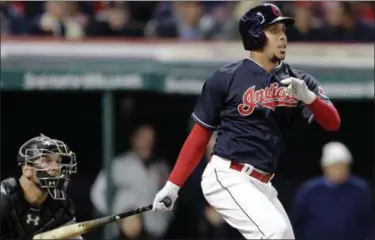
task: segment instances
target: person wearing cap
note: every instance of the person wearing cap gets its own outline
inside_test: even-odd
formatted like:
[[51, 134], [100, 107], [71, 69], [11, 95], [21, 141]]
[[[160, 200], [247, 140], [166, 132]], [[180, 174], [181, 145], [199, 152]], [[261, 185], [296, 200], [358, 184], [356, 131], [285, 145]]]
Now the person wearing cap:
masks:
[[374, 220], [372, 212], [372, 199], [369, 185], [362, 178], [351, 175], [350, 170], [353, 159], [352, 155], [347, 147], [343, 144], [339, 142], [330, 142], [325, 144], [322, 150], [321, 166], [323, 171], [323, 176], [317, 177], [308, 181], [298, 190], [292, 210], [291, 215], [291, 220], [295, 231], [296, 239], [305, 240], [313, 239], [328, 240], [368, 240], [373, 232]]

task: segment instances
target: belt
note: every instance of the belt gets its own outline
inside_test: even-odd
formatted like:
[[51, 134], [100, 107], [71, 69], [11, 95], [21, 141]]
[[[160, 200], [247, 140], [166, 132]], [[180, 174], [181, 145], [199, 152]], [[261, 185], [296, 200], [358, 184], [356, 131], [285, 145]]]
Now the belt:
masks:
[[252, 166], [250, 166], [246, 164], [242, 164], [232, 161], [231, 160], [230, 168], [237, 171], [242, 172], [264, 183], [268, 183], [274, 176], [274, 174], [262, 172], [262, 171], [256, 169]]

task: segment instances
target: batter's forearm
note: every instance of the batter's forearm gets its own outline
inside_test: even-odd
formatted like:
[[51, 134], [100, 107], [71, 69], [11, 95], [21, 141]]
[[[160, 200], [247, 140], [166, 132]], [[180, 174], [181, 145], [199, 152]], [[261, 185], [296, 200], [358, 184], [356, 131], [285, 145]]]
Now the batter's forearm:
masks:
[[329, 131], [336, 131], [340, 128], [341, 122], [339, 114], [336, 108], [332, 105], [317, 97], [312, 103], [307, 105], [307, 106], [314, 116], [314, 119], [325, 129]]
[[195, 124], [191, 132], [185, 142], [181, 150], [178, 158], [174, 168], [168, 180], [181, 187], [194, 169], [195, 169], [202, 157], [205, 152], [206, 147], [209, 141], [212, 134], [212, 131], [204, 128], [198, 124]]

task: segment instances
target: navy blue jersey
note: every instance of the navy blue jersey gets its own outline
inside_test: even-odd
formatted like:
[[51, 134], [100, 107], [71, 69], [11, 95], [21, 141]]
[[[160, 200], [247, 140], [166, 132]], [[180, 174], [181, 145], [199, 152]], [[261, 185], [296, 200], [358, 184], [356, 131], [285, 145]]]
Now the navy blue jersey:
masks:
[[212, 154], [234, 161], [250, 164], [257, 168], [267, 172], [275, 172], [278, 158], [284, 145], [285, 139], [289, 130], [292, 126], [294, 119], [301, 116], [311, 122], [313, 118], [312, 114], [302, 102], [290, 96], [286, 96], [283, 90], [285, 86], [279, 82], [289, 77], [299, 78], [305, 81], [309, 89], [319, 97], [329, 102], [317, 80], [303, 72], [292, 68], [284, 62], [273, 72], [269, 74], [260, 66], [249, 58], [221, 67], [204, 83], [202, 91], [197, 101], [192, 117], [196, 122], [206, 128], [218, 131], [218, 137]]

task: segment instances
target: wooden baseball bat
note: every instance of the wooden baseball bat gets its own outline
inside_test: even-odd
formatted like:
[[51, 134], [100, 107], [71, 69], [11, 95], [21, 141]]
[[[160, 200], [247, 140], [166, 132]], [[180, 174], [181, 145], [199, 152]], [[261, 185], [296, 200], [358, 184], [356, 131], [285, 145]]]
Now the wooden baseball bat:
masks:
[[[71, 224], [64, 226], [45, 232], [38, 234], [33, 237], [33, 240], [40, 239], [69, 239], [76, 236], [82, 235], [92, 230], [105, 224], [120, 220], [121, 219], [137, 214], [147, 211], [151, 210], [153, 206], [151, 203], [149, 206], [143, 207], [138, 208], [122, 213], [91, 220], [83, 222]], [[170, 197], [166, 197], [163, 201], [164, 205], [168, 207], [172, 204]]]

